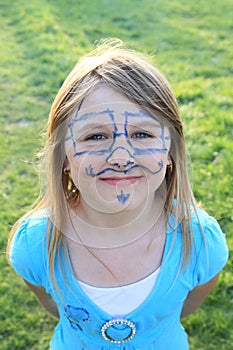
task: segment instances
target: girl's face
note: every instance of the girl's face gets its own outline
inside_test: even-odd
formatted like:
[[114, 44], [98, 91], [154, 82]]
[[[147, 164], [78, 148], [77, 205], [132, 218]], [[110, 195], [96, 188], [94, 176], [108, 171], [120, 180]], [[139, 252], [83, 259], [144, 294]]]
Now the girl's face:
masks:
[[110, 87], [103, 85], [86, 97], [71, 120], [68, 129], [65, 144], [67, 158], [65, 162], [66, 167], [70, 170], [73, 181], [80, 193], [80, 205], [87, 206], [97, 211], [109, 213], [115, 213], [122, 210], [131, 210], [143, 208], [148, 199], [153, 204], [155, 193], [163, 182], [169, 160], [168, 153], [170, 145], [170, 136], [167, 128], [159, 123], [156, 119], [156, 115], [152, 117], [141, 110], [139, 105], [135, 104], [124, 95]]

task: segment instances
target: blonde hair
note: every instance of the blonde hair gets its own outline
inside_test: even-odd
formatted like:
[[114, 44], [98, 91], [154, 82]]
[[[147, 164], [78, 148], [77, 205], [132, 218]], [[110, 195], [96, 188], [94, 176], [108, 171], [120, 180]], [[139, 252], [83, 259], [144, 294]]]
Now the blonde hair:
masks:
[[[162, 124], [166, 125], [169, 129], [171, 138], [170, 154], [172, 166], [167, 168], [166, 177], [167, 190], [166, 199], [166, 214], [172, 213], [175, 218], [176, 226], [181, 223], [183, 238], [182, 253], [184, 265], [188, 262], [192, 245], [192, 234], [191, 206], [195, 211], [196, 205], [189, 181], [186, 163], [186, 155], [182, 123], [180, 118], [176, 99], [167, 81], [161, 73], [151, 64], [147, 58], [131, 50], [125, 49], [120, 40], [105, 40], [91, 53], [81, 59], [66, 78], [52, 105], [48, 121], [47, 132], [47, 141], [44, 151], [44, 169], [47, 179], [42, 200], [31, 212], [26, 214], [24, 218], [43, 208], [49, 208], [51, 215], [47, 233], [48, 257], [51, 278], [55, 281], [54, 267], [56, 254], [60, 252], [60, 247], [65, 245], [62, 230], [63, 216], [68, 206], [74, 206], [77, 200], [77, 196], [70, 196], [74, 191], [74, 185], [69, 183], [68, 177], [64, 172], [64, 161], [65, 157], [64, 140], [70, 118], [75, 112], [85, 96], [102, 83], [107, 84], [126, 96], [141, 107], [147, 113], [160, 119]], [[18, 221], [12, 229], [8, 245], [8, 252], [11, 240], [19, 224]]]

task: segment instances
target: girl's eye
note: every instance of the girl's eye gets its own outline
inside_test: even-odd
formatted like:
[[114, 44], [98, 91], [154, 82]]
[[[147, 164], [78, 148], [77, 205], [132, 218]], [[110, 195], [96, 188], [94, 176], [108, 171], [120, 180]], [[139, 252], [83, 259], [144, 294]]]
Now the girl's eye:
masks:
[[143, 132], [137, 132], [133, 134], [132, 137], [133, 138], [143, 139], [146, 138], [151, 138], [151, 135], [149, 133]]
[[94, 134], [92, 135], [87, 137], [86, 139], [87, 141], [90, 140], [95, 140], [93, 141], [100, 140], [104, 140], [108, 138], [104, 135], [102, 134]]

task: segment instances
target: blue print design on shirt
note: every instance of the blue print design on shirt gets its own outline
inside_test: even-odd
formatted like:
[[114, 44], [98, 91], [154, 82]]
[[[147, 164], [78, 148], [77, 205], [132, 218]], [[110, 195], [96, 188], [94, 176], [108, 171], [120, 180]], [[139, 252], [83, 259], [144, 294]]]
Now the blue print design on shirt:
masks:
[[87, 310], [83, 308], [75, 307], [68, 305], [65, 307], [65, 311], [64, 313], [70, 324], [73, 329], [83, 331], [82, 326], [81, 328], [82, 323], [87, 321], [90, 319], [90, 315], [88, 311]]

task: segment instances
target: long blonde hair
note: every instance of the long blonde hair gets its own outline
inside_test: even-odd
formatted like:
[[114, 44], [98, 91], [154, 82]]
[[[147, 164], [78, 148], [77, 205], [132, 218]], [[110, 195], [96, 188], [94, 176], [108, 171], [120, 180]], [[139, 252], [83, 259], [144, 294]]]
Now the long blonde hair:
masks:
[[[26, 214], [24, 218], [44, 208], [49, 208], [51, 217], [47, 233], [47, 241], [48, 257], [51, 278], [55, 281], [54, 267], [56, 253], [60, 251], [60, 246], [64, 247], [64, 237], [61, 229], [67, 206], [74, 206], [77, 200], [76, 196], [70, 196], [75, 191], [64, 171], [64, 162], [65, 156], [64, 141], [70, 117], [74, 114], [84, 97], [101, 83], [107, 84], [126, 96], [138, 105], [151, 116], [155, 115], [160, 118], [161, 122], [169, 128], [171, 139], [170, 154], [172, 166], [167, 168], [166, 177], [167, 192], [166, 197], [166, 214], [172, 213], [176, 220], [176, 224], [180, 223], [182, 227], [183, 241], [182, 249], [184, 265], [188, 262], [192, 245], [192, 237], [191, 206], [195, 211], [196, 205], [189, 181], [186, 163], [186, 154], [182, 123], [180, 118], [176, 99], [167, 81], [161, 73], [151, 64], [147, 58], [131, 50], [125, 49], [120, 40], [105, 40], [91, 53], [81, 59], [66, 78], [52, 105], [48, 121], [47, 132], [47, 141], [43, 153], [43, 163], [44, 175], [46, 179], [43, 197], [39, 204], [30, 212]], [[8, 245], [8, 252], [14, 234], [22, 218], [14, 226], [11, 232]]]

